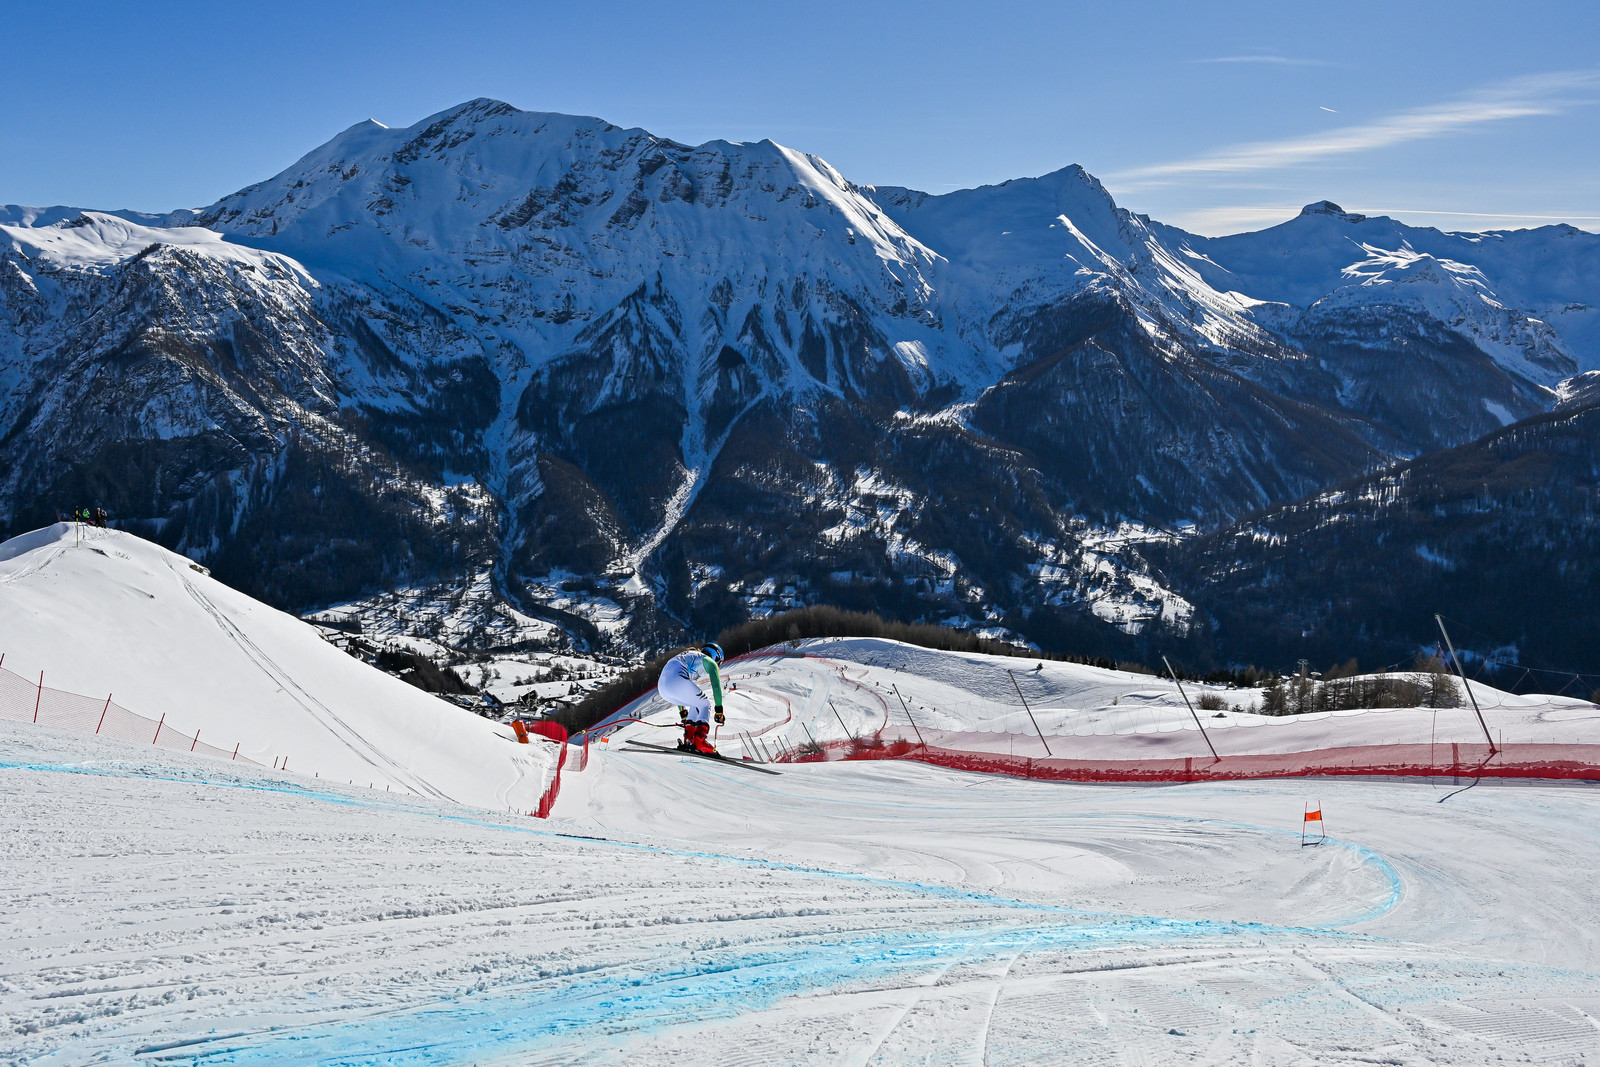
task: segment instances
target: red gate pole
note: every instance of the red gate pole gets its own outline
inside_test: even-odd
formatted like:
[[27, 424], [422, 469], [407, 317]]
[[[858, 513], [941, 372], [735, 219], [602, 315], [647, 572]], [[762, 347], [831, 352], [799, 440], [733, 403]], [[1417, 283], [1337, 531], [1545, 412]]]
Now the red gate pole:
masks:
[[37, 723], [40, 705], [42, 698], [42, 683], [44, 675], [44, 671], [41, 671], [36, 698], [36, 705], [33, 722]]
[[104, 707], [99, 721], [95, 733], [99, 733], [109, 708], [112, 698], [112, 694], [108, 694], [108, 698]]
[[163, 713], [152, 741], [152, 745], [156, 744], [159, 738], [160, 729], [164, 723], [165, 714]]

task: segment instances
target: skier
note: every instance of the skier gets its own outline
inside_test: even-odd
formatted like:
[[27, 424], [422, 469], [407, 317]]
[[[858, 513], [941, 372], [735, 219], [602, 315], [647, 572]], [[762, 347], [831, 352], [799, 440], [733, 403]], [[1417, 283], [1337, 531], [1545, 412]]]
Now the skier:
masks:
[[[709, 755], [719, 755], [708, 739], [710, 720], [714, 710], [715, 722], [720, 725], [725, 722], [720, 666], [724, 658], [723, 649], [713, 641], [698, 648], [686, 651], [671, 658], [663, 669], [658, 682], [658, 694], [666, 701], [679, 707], [684, 736], [678, 747]], [[696, 684], [696, 678], [703, 670], [709, 677], [714, 699], [709, 700]]]

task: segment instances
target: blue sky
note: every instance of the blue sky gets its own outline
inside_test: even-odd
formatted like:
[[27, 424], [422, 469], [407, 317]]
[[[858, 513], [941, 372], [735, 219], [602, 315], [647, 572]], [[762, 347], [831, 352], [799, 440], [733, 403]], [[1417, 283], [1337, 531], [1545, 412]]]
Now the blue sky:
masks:
[[367, 117], [400, 127], [475, 96], [497, 97], [522, 108], [590, 114], [688, 142], [768, 138], [824, 156], [855, 182], [914, 186], [935, 193], [1083, 164], [1127, 207], [1208, 234], [1269, 226], [1314, 199], [1455, 230], [1565, 222], [1600, 231], [1600, 4], [1571, 2], [1185, 3], [680, 3], [338, 2], [0, 2], [5, 48], [0, 73], [0, 202], [157, 210], [200, 205], [275, 173], [340, 130]]

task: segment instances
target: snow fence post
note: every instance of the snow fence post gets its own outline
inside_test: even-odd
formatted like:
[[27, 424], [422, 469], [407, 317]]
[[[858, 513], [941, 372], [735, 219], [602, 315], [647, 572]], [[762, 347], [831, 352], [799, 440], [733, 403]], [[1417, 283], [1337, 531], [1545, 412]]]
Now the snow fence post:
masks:
[[36, 706], [32, 722], [37, 723], [42, 695], [42, 685], [44, 674], [41, 670], [36, 697]]
[[152, 740], [152, 745], [156, 744], [159, 738], [159, 734], [161, 729], [164, 724], [165, 713], [163, 712]]
[[200, 731], [198, 729], [192, 740], [190, 752], [194, 752], [197, 745]]
[[95, 733], [98, 734], [102, 728], [104, 720], [108, 712], [112, 698], [112, 694], [108, 694], [108, 697], [99, 720]]

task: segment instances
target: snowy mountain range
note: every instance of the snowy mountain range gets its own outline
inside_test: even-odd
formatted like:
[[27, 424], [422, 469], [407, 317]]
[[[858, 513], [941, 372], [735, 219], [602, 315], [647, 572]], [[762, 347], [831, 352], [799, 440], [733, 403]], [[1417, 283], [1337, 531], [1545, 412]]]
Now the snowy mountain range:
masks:
[[852, 183], [821, 159], [769, 142], [686, 145], [603, 122], [474, 100], [401, 130], [361, 122], [273, 177], [202, 208], [161, 214], [0, 207], [0, 527], [28, 530], [86, 502], [212, 566], [219, 578], [299, 611], [395, 588], [489, 578], [510, 605], [591, 645], [648, 648], [782, 604], [825, 601], [1063, 642], [1107, 633], [1181, 636], [1193, 628], [1195, 589], [1178, 594], [1148, 560], [1194, 529], [1217, 528], [1388, 466], [1600, 394], [1600, 236], [1567, 227], [1455, 235], [1315, 205], [1280, 227], [1205, 239], [1126, 211], [1081, 167], [942, 196]]

